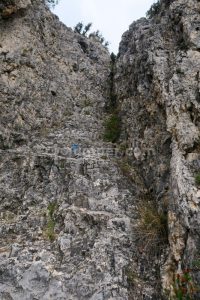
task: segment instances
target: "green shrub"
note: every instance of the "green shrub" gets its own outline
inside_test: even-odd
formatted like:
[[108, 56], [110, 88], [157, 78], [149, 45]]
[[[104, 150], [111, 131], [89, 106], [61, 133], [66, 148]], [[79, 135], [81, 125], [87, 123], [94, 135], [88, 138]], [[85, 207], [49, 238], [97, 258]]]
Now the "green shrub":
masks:
[[106, 106], [106, 111], [109, 113], [111, 113], [116, 109], [117, 105], [117, 96], [115, 92], [114, 81], [115, 71], [116, 55], [112, 52], [110, 56], [110, 66], [109, 83], [110, 88], [109, 93], [109, 101]]
[[85, 110], [84, 115], [88, 116], [91, 115], [90, 111], [86, 111]]
[[53, 203], [49, 203], [48, 208], [47, 206], [49, 217], [52, 218], [53, 218], [53, 215], [57, 207], [57, 203], [55, 202], [51, 202]]
[[156, 15], [158, 15], [161, 9], [161, 1], [159, 0], [155, 3], [153, 3], [149, 10], [148, 10], [146, 14], [147, 18], [152, 18]]
[[104, 46], [107, 48], [109, 44], [109, 42], [105, 40], [105, 39], [102, 35], [98, 29], [97, 31], [93, 32], [89, 35], [89, 38], [94, 37]]
[[195, 176], [195, 181], [196, 185], [198, 185], [199, 187], [200, 183], [200, 173], [197, 173]]
[[186, 40], [182, 37], [181, 37], [178, 42], [179, 49], [183, 51], [188, 51], [189, 50], [189, 46]]
[[191, 271], [190, 269], [186, 269], [181, 273], [176, 275], [176, 278], [173, 286], [175, 297], [175, 299], [180, 300], [190, 300], [194, 299], [194, 295], [196, 291], [192, 280]]
[[90, 100], [89, 99], [85, 99], [83, 105], [84, 108], [92, 106], [92, 104]]
[[47, 223], [46, 230], [46, 234], [48, 238], [51, 242], [55, 240], [55, 234], [54, 230], [55, 226], [55, 222], [54, 220], [49, 218], [48, 222]]
[[116, 60], [116, 55], [112, 52], [110, 56], [110, 57], [112, 64], [115, 64]]
[[54, 231], [55, 226], [56, 222], [55, 224], [54, 214], [57, 208], [57, 204], [56, 202], [52, 202], [51, 204], [50, 202], [47, 208], [48, 213], [47, 214], [47, 222], [44, 232], [45, 235], [52, 243], [55, 239], [56, 235]]
[[107, 41], [105, 41], [105, 39], [102, 35], [99, 30], [96, 31], [91, 33], [88, 35], [89, 32], [92, 26], [92, 24], [91, 22], [86, 25], [83, 24], [83, 22], [79, 22], [74, 28], [74, 31], [78, 33], [83, 36], [91, 38], [92, 37], [96, 37], [96, 38], [103, 46], [107, 48], [109, 44], [109, 42]]
[[107, 160], [109, 158], [105, 155], [104, 155], [100, 157], [102, 160]]
[[176, 71], [177, 74], [184, 75], [184, 72], [180, 69], [182, 68], [177, 68]]
[[138, 207], [138, 223], [136, 233], [137, 238], [138, 236], [138, 242], [139, 246], [144, 252], [148, 252], [150, 254], [155, 255], [159, 254], [161, 250], [165, 248], [165, 246], [168, 242], [168, 221], [167, 214], [163, 212], [158, 210], [156, 203], [153, 201], [147, 201], [146, 199], [142, 201]]
[[74, 31], [80, 34], [82, 34], [82, 31], [84, 26], [82, 22], [81, 22], [77, 23], [78, 24], [74, 27]]
[[128, 266], [127, 268], [126, 266], [125, 273], [127, 277], [127, 281], [129, 285], [129, 286], [133, 286], [136, 281], [137, 283], [138, 278], [138, 274], [131, 268], [133, 268], [132, 266]]
[[108, 119], [105, 123], [105, 129], [104, 136], [104, 140], [110, 142], [114, 143], [119, 139], [121, 130], [121, 119], [118, 115], [117, 113], [113, 113]]
[[60, 0], [46, 0], [47, 5], [53, 8], [56, 6], [54, 5], [57, 5], [59, 1]]
[[120, 160], [119, 166], [124, 176], [125, 176], [131, 180], [132, 180], [133, 182], [134, 178], [132, 174], [132, 170], [131, 167], [126, 160]]
[[92, 23], [89, 23], [86, 25], [85, 26], [82, 34], [85, 36], [88, 32], [90, 29], [92, 25]]
[[[127, 157], [121, 157], [120, 160], [116, 161], [118, 162], [118, 165], [123, 175], [135, 185], [145, 188], [144, 185], [144, 180], [141, 175], [140, 172], [136, 166], [131, 165], [131, 160], [127, 159]], [[120, 149], [123, 153], [124, 152], [127, 146], [125, 145], [124, 144], [122, 149], [120, 144]]]

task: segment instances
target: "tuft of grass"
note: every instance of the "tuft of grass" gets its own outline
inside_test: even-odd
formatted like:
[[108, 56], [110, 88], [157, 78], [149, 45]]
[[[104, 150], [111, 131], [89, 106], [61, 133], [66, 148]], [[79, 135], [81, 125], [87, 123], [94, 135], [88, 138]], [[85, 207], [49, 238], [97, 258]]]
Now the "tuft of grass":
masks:
[[128, 144], [122, 143], [121, 143], [119, 147], [119, 148], [121, 152], [125, 152], [128, 146], [126, 145]]
[[167, 214], [163, 212], [158, 210], [156, 203], [152, 201], [147, 201], [146, 199], [138, 206], [138, 225], [136, 230], [136, 234], [138, 238], [139, 244], [140, 249], [145, 252], [155, 255], [159, 254], [161, 250], [165, 248], [165, 246], [168, 242], [168, 221]]
[[114, 143], [119, 139], [121, 130], [121, 120], [117, 113], [113, 113], [108, 119], [105, 123], [105, 129], [104, 136], [104, 140], [110, 142]]
[[195, 176], [195, 181], [196, 185], [198, 185], [199, 187], [200, 183], [200, 173], [197, 173]]
[[175, 296], [175, 299], [180, 300], [189, 300], [196, 299], [194, 297], [197, 291], [197, 290], [194, 285], [191, 274], [191, 270], [190, 269], [186, 269], [181, 273], [177, 274], [176, 277], [173, 287]]
[[192, 261], [192, 268], [195, 270], [200, 270], [200, 259], [199, 258]]
[[88, 107], [92, 106], [92, 104], [90, 100], [89, 99], [85, 99], [84, 102], [83, 108], [84, 106], [85, 108]]
[[127, 277], [127, 281], [129, 285], [129, 286], [133, 286], [135, 282], [138, 278], [138, 276], [136, 272], [130, 267], [128, 267], [125, 269], [125, 273]]
[[57, 208], [57, 203], [56, 202], [53, 202], [49, 203], [47, 208], [48, 212], [50, 218], [53, 218], [53, 215]]
[[185, 51], [189, 50], [189, 46], [186, 40], [182, 37], [181, 37], [178, 42], [179, 49], [183, 51]]
[[134, 171], [131, 167], [126, 160], [120, 160], [120, 162], [118, 164], [123, 175], [129, 179], [130, 181], [134, 182], [136, 181], [136, 177], [134, 173]]
[[180, 69], [182, 68], [177, 68], [176, 71], [177, 74], [183, 75], [185, 73]]
[[117, 161], [118, 165], [123, 175], [128, 179], [135, 184], [144, 188], [144, 181], [139, 172], [134, 166], [130, 165], [130, 161], [127, 160], [127, 158], [123, 158]]
[[52, 202], [48, 204], [47, 211], [48, 211], [47, 216], [47, 223], [44, 232], [46, 237], [52, 242], [55, 240], [56, 235], [54, 231], [56, 223], [55, 221], [54, 214], [57, 208], [57, 204], [56, 202]]
[[105, 155], [103, 155], [102, 154], [101, 159], [106, 160], [109, 158]]
[[54, 231], [55, 225], [55, 221], [53, 219], [49, 219], [47, 223], [46, 230], [46, 234], [49, 240], [52, 242], [55, 240], [55, 236], [56, 236]]
[[90, 115], [90, 112], [89, 111], [85, 111], [84, 114], [85, 115]]

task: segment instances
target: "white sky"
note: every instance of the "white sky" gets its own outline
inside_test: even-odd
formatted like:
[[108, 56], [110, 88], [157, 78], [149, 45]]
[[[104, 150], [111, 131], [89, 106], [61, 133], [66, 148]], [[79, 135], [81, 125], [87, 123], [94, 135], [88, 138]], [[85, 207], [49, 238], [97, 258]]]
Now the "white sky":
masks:
[[97, 29], [101, 32], [104, 37], [110, 44], [109, 48], [111, 52], [117, 53], [120, 40], [121, 40], [121, 35], [127, 30], [129, 26], [133, 21], [145, 16], [146, 12], [155, 1], [156, 0], [60, 0], [59, 4], [56, 7], [53, 12], [60, 18], [60, 20], [68, 26], [73, 28], [78, 22], [82, 21], [85, 25], [91, 22], [93, 22], [92, 31], [96, 31]]

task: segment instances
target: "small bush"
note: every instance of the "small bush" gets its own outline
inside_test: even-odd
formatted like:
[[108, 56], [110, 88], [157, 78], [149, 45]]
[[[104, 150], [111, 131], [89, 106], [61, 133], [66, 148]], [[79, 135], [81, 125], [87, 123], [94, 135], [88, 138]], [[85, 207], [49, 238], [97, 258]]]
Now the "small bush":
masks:
[[104, 155], [100, 157], [102, 160], [107, 160], [109, 158], [105, 155]]
[[107, 48], [109, 46], [109, 42], [105, 40], [105, 39], [99, 31], [98, 29], [97, 31], [93, 32], [89, 35], [89, 38], [93, 37], [97, 38], [95, 39], [98, 40], [103, 46]]
[[84, 115], [88, 116], [91, 115], [90, 111], [86, 111], [85, 110]]
[[[135, 185], [139, 187], [142, 187], [142, 189], [145, 189], [144, 182], [144, 180], [140, 173], [140, 172], [137, 167], [131, 164], [131, 159], [129, 159], [126, 157], [121, 157], [120, 160], [116, 161], [118, 162], [118, 165], [123, 175], [124, 176], [131, 182]], [[127, 145], [120, 145], [120, 151], [122, 151], [122, 155], [124, 155], [127, 148]]]
[[51, 202], [53, 203], [49, 203], [47, 210], [48, 208], [48, 213], [51, 218], [53, 218], [53, 215], [57, 207], [57, 203], [55, 202]]
[[175, 299], [180, 300], [190, 300], [194, 299], [194, 295], [196, 291], [196, 290], [192, 281], [191, 272], [191, 270], [189, 269], [185, 269], [181, 274], [177, 274], [176, 277], [173, 288], [174, 289]]
[[179, 39], [178, 44], [180, 50], [184, 51], [188, 51], [189, 50], [189, 46], [186, 40], [185, 40], [183, 37]]
[[54, 5], [57, 5], [59, 1], [60, 0], [46, 0], [47, 5], [53, 8], [56, 6]]
[[90, 100], [89, 99], [85, 99], [84, 102], [83, 106], [84, 108], [92, 106], [92, 104]]
[[49, 219], [47, 223], [46, 230], [46, 234], [48, 238], [51, 242], [55, 240], [55, 234], [54, 230], [55, 226], [55, 221], [53, 219]]
[[155, 3], [153, 3], [149, 10], [148, 10], [146, 14], [147, 18], [152, 18], [156, 15], [158, 15], [161, 9], [161, 2], [160, 0]]
[[115, 64], [116, 60], [116, 55], [112, 52], [110, 56], [110, 58], [113, 66]]
[[103, 46], [107, 48], [109, 46], [109, 42], [107, 41], [105, 41], [105, 39], [99, 31], [99, 30], [96, 31], [89, 34], [88, 34], [92, 26], [92, 23], [87, 23], [89, 24], [85, 25], [81, 22], [79, 22], [74, 28], [74, 30], [75, 32], [81, 34], [79, 35], [85, 36], [90, 38], [92, 37], [96, 37], [96, 38]]
[[160, 253], [160, 252], [165, 246], [168, 242], [168, 225], [167, 214], [163, 212], [159, 212], [156, 203], [149, 201], [145, 199], [141, 203], [138, 208], [138, 224], [136, 234], [138, 238], [139, 244], [140, 249], [151, 254], [155, 255]]
[[177, 74], [183, 75], [185, 73], [180, 69], [182, 68], [177, 68], [176, 71]]
[[129, 266], [129, 268], [128, 266], [125, 270], [125, 273], [127, 277], [127, 281], [129, 285], [129, 286], [133, 286], [135, 282], [136, 281], [138, 280], [138, 276], [136, 272], [132, 269], [133, 268]]
[[199, 187], [200, 183], [200, 173], [197, 173], [195, 176], [195, 181], [196, 185], [198, 185]]
[[132, 174], [132, 170], [131, 167], [126, 160], [121, 160], [119, 164], [119, 166], [124, 176], [125, 176], [131, 180], [134, 181], [134, 178]]
[[117, 113], [113, 113], [105, 123], [105, 127], [104, 140], [110, 142], [114, 143], [119, 139], [121, 130], [121, 120]]
[[48, 214], [47, 218], [47, 222], [44, 232], [45, 236], [52, 242], [54, 241], [56, 236], [54, 230], [55, 226], [56, 222], [55, 224], [54, 214], [57, 208], [57, 204], [56, 202], [52, 202], [51, 204], [50, 202], [47, 208]]
[[115, 93], [114, 82], [115, 69], [116, 55], [112, 52], [110, 56], [110, 73], [109, 78], [110, 76], [110, 84], [109, 99], [109, 103], [107, 105], [106, 110], [109, 112], [113, 112], [113, 108], [114, 110], [116, 107], [117, 101], [117, 97]]
[[82, 22], [80, 22], [74, 27], [74, 31], [80, 34], [82, 34], [82, 31], [84, 26]]

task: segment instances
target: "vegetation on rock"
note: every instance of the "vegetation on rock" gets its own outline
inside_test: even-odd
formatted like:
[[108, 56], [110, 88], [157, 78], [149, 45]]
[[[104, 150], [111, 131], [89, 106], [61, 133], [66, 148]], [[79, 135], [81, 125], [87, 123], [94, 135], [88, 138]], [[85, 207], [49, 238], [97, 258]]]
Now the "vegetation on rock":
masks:
[[88, 24], [84, 26], [85, 25], [81, 22], [80, 22], [74, 27], [74, 31], [78, 33], [84, 35], [82, 36], [86, 36], [86, 35], [89, 31], [92, 25], [92, 23], [88, 23]]
[[153, 3], [149, 10], [148, 10], [146, 14], [147, 18], [151, 18], [158, 14], [160, 12], [161, 8], [161, 1], [159, 0], [157, 2]]
[[55, 223], [54, 214], [57, 207], [57, 204], [54, 202], [53, 202], [49, 204], [47, 208], [48, 212], [47, 220], [47, 224], [45, 230], [45, 234], [47, 237], [51, 242], [54, 241], [55, 237], [55, 231], [54, 233]]
[[103, 46], [107, 47], [109, 44], [109, 42], [107, 41], [105, 41], [105, 39], [99, 31], [99, 30], [96, 31], [91, 33], [88, 35], [89, 32], [92, 26], [92, 23], [87, 23], [89, 24], [85, 25], [81, 22], [80, 22], [74, 27], [74, 31], [84, 36], [86, 36], [90, 38], [95, 37]]
[[104, 140], [110, 142], [115, 143], [118, 139], [120, 135], [121, 127], [121, 119], [118, 114], [117, 112], [114, 112], [107, 120], [105, 123], [105, 129], [104, 136]]
[[198, 185], [199, 187], [200, 183], [200, 173], [197, 173], [195, 176], [195, 181], [196, 185]]
[[108, 111], [113, 111], [114, 108], [115, 110], [117, 98], [114, 90], [114, 79], [115, 69], [116, 55], [112, 52], [110, 56], [111, 61], [110, 66], [110, 77], [109, 75], [110, 79], [110, 99], [109, 104], [107, 108]]
[[165, 247], [168, 242], [168, 223], [167, 214], [162, 211], [158, 209], [156, 202], [152, 200], [148, 201], [144, 198], [138, 206], [138, 223], [137, 230], [138, 244], [140, 248], [143, 252], [147, 252], [152, 255], [159, 254]]
[[191, 271], [190, 269], [184, 269], [182, 273], [178, 273], [176, 276], [175, 282], [173, 288], [174, 286], [175, 299], [180, 300], [190, 300], [194, 299], [194, 295], [196, 291], [192, 280]]
[[195, 181], [196, 185], [200, 186], [200, 173], [197, 173], [195, 176]]
[[54, 5], [57, 5], [59, 1], [60, 0], [45, 0], [47, 4], [48, 5], [53, 8], [56, 6]]

